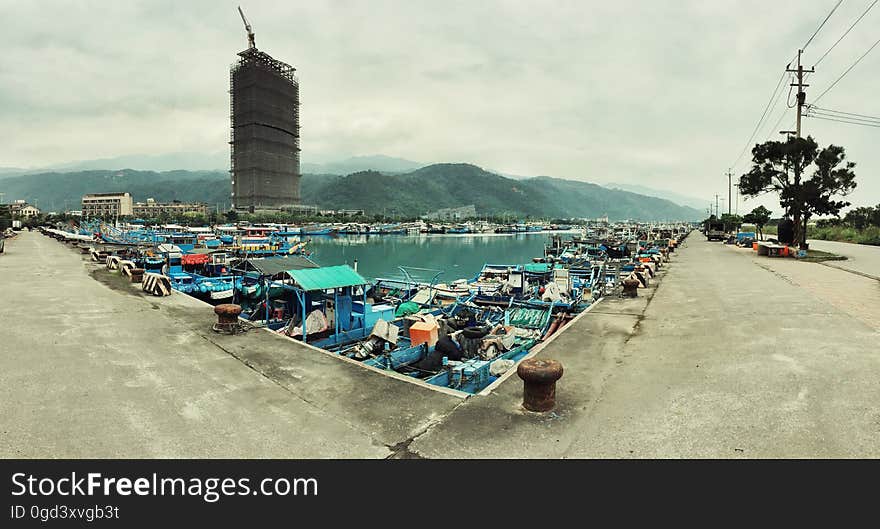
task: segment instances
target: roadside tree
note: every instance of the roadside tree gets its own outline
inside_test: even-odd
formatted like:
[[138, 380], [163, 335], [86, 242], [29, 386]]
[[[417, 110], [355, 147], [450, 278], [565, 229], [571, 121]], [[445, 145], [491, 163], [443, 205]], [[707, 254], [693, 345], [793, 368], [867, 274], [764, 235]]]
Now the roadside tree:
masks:
[[755, 208], [749, 213], [743, 216], [743, 222], [753, 224], [755, 224], [760, 240], [763, 240], [763, 228], [771, 220], [771, 211], [762, 205]]
[[[817, 142], [811, 137], [803, 138], [790, 137], [785, 141], [769, 141], [753, 147], [753, 166], [749, 172], [741, 176], [739, 184], [742, 194], [747, 197], [754, 197], [770, 192], [778, 193], [781, 205], [794, 224], [795, 241], [799, 241], [801, 247], [806, 247], [806, 223], [811, 217], [819, 215], [837, 215], [841, 209], [850, 203], [833, 198], [848, 195], [856, 186], [854, 169], [855, 163], [846, 160], [844, 148], [833, 144], [819, 151]], [[809, 178], [805, 178], [808, 170], [814, 164], [815, 168]]]

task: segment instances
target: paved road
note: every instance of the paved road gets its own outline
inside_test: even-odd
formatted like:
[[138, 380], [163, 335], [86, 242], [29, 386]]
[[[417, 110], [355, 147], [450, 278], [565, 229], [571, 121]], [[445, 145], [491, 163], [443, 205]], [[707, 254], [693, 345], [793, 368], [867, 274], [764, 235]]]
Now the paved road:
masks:
[[635, 300], [607, 300], [560, 333], [539, 355], [561, 359], [566, 369], [558, 389], [558, 407], [552, 414], [536, 415], [521, 410], [521, 383], [514, 376], [490, 395], [461, 400], [374, 373], [264, 333], [217, 339], [207, 330], [212, 316], [184, 295], [158, 299], [136, 296], [103, 270], [92, 278], [78, 255], [54, 240], [24, 232], [0, 258], [0, 323], [0, 457], [369, 457], [404, 456], [447, 457], [880, 457], [880, 354], [880, 282], [819, 264], [756, 257], [753, 253], [692, 236], [664, 270], [661, 280]]
[[[289, 391], [250, 368], [188, 328], [166, 310], [174, 298], [145, 298], [122, 289], [112, 289], [90, 277], [78, 253], [43, 235], [25, 232], [7, 243], [7, 253], [0, 255], [0, 323], [0, 457], [76, 458], [153, 457], [385, 457], [391, 452], [367, 433]], [[122, 279], [101, 271], [105, 279]]]
[[[816, 264], [756, 257], [752, 253], [691, 236], [644, 311], [630, 302], [610, 302], [541, 354], [562, 360], [566, 371], [558, 386], [559, 407], [552, 416], [533, 416], [517, 408], [521, 394], [518, 385], [504, 386], [489, 399], [468, 401], [442, 423], [413, 443], [410, 448], [427, 457], [506, 457], [880, 457], [880, 357], [877, 353], [880, 322], [856, 318], [857, 306], [829, 303], [830, 290], [810, 290], [791, 278], [806, 283], [811, 274], [840, 291], [862, 291], [860, 302], [880, 305], [880, 287], [872, 280]], [[792, 272], [774, 270], [782, 265], [800, 267]]]
[[874, 246], [854, 244], [842, 242], [818, 240], [808, 240], [810, 248], [818, 250], [831, 252], [848, 257], [847, 261], [832, 261], [826, 262], [827, 265], [868, 275], [880, 281], [880, 246]]

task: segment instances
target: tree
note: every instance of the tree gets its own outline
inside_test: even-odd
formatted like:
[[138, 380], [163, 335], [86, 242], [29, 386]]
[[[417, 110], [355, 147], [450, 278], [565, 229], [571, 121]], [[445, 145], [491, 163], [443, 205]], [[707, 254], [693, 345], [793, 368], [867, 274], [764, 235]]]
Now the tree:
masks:
[[[789, 137], [786, 141], [769, 141], [753, 147], [753, 166], [750, 171], [740, 177], [740, 189], [745, 197], [755, 197], [768, 192], [777, 192], [786, 215], [793, 220], [796, 240], [800, 242], [801, 247], [806, 247], [806, 222], [814, 215], [837, 215], [849, 202], [833, 200], [836, 195], [846, 196], [855, 188], [854, 162], [846, 161], [844, 147], [830, 145], [820, 151], [817, 143], [812, 137], [802, 138]], [[809, 179], [804, 179], [807, 169], [815, 163], [816, 168]]]
[[755, 208], [743, 217], [743, 222], [755, 225], [759, 235], [759, 238], [763, 240], [763, 228], [770, 220], [772, 212], [762, 205]]
[[857, 230], [862, 230], [872, 224], [873, 217], [875, 213], [874, 208], [868, 207], [859, 207], [847, 212], [843, 219], [845, 224]]
[[841, 209], [851, 204], [845, 201], [834, 200], [835, 195], [847, 196], [856, 186], [854, 168], [856, 163], [846, 161], [844, 147], [831, 145], [819, 152], [814, 162], [817, 168], [810, 179], [803, 183], [803, 229], [801, 235], [801, 247], [806, 248], [806, 227], [810, 217], [824, 215], [838, 215]]
[[743, 219], [739, 215], [723, 213], [721, 216], [720, 220], [724, 225], [724, 232], [736, 232], [743, 223]]

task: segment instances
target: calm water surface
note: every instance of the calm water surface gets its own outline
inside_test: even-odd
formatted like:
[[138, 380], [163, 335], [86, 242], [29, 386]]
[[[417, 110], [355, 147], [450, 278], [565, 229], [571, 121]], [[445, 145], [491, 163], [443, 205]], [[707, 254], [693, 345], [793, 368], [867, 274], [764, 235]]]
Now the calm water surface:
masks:
[[[335, 237], [311, 237], [312, 259], [322, 266], [345, 264], [352, 265], [357, 259], [359, 273], [369, 279], [380, 277], [397, 278], [402, 276], [399, 266], [435, 269], [444, 273], [438, 278], [441, 283], [463, 278], [469, 279], [476, 275], [485, 263], [500, 264], [519, 264], [531, 262], [533, 257], [542, 256], [544, 247], [551, 236], [547, 233], [529, 234], [387, 235], [366, 236], [346, 235]], [[419, 279], [431, 279], [435, 272], [421, 271], [410, 271], [413, 277]], [[564, 237], [568, 238], [572, 235], [565, 232]]]

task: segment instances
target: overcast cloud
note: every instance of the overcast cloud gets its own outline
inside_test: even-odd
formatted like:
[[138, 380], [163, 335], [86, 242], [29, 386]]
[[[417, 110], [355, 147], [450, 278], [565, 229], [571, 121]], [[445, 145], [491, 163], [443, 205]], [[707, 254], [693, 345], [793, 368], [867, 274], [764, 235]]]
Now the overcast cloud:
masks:
[[[707, 199], [726, 190], [725, 171], [740, 153], [785, 65], [830, 10], [835, 1], [513, 1], [292, 1], [240, 0], [255, 30], [257, 47], [296, 67], [301, 81], [303, 161], [319, 162], [355, 155], [384, 154], [425, 162], [464, 161], [510, 174], [555, 176], [589, 181], [638, 183]], [[226, 152], [229, 122], [228, 67], [247, 42], [234, 2], [219, 0], [177, 1], [0, 1], [5, 20], [0, 65], [0, 166], [34, 167], [76, 160], [185, 151]], [[857, 166], [859, 188], [850, 200], [858, 204], [880, 204], [880, 129], [804, 119], [804, 130], [824, 144], [841, 143]], [[877, 99], [880, 50], [875, 49], [821, 101], [825, 108], [880, 116]], [[817, 95], [880, 37], [879, 7], [867, 15], [818, 67], [807, 93]], [[845, 0], [804, 54], [810, 67], [866, 7], [868, 0]], [[758, 135], [765, 140], [784, 106], [784, 100]], [[748, 152], [734, 169], [741, 173], [747, 168]], [[779, 128], [793, 124], [792, 110]]]

